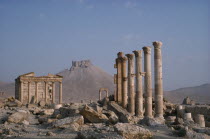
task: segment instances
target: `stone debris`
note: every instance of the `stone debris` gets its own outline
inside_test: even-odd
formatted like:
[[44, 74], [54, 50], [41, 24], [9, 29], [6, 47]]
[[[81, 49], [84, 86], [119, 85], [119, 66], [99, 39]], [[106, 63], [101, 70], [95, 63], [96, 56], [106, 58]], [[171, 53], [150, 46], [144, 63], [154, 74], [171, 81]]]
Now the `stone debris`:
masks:
[[25, 120], [28, 119], [29, 115], [29, 113], [23, 110], [22, 111], [16, 112], [9, 116], [8, 118], [8, 122], [13, 123], [20, 123]]
[[52, 132], [50, 132], [50, 131], [46, 133], [46, 136], [56, 136], [56, 134]]
[[78, 125], [80, 126], [84, 124], [84, 120], [83, 116], [79, 115], [78, 116], [70, 117], [65, 117], [67, 118], [57, 120], [52, 123], [52, 126], [55, 127], [62, 128], [66, 128], [72, 126], [77, 128], [75, 129], [78, 129]]
[[120, 106], [115, 102], [113, 102], [113, 101], [108, 104], [108, 109], [109, 109], [115, 113], [118, 117], [120, 122], [127, 123], [131, 122], [132, 120], [132, 115], [128, 112], [126, 111], [128, 110], [126, 110]]
[[184, 99], [182, 104], [185, 105], [195, 105], [195, 102], [188, 97], [187, 97]]
[[99, 113], [92, 108], [87, 105], [84, 106], [84, 107], [80, 112], [81, 115], [84, 115], [82, 116], [90, 122], [95, 123], [100, 123], [108, 121], [108, 119], [106, 115]]
[[115, 131], [126, 139], [132, 139], [136, 138], [137, 139], [137, 138], [142, 139], [140, 138], [147, 139], [151, 139], [153, 135], [152, 134], [149, 130], [141, 127], [137, 125], [129, 124], [131, 123], [117, 123], [114, 127]]

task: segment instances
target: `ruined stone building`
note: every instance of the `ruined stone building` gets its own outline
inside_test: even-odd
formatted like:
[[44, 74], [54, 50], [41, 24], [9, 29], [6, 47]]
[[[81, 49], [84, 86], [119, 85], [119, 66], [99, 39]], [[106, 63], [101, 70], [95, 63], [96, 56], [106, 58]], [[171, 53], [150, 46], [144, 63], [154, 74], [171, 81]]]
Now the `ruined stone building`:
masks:
[[59, 82], [59, 103], [62, 103], [62, 81], [63, 77], [59, 75], [48, 74], [47, 76], [43, 76], [35, 77], [35, 73], [33, 72], [32, 72], [25, 74], [21, 75], [16, 79], [15, 80], [15, 98], [22, 102], [24, 104], [30, 103], [32, 102], [39, 103], [40, 101], [44, 101], [48, 104], [52, 104], [55, 103], [55, 83], [58, 82]]

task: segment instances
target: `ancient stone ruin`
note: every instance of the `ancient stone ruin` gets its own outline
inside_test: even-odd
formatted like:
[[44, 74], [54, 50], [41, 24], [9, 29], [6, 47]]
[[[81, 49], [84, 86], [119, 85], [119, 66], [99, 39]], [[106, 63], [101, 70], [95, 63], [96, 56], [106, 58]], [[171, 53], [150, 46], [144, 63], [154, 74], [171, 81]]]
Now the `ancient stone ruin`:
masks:
[[[143, 106], [143, 94], [142, 79], [144, 76], [144, 80], [145, 104], [145, 117], [153, 117], [152, 110], [152, 85], [151, 62], [151, 47], [146, 46], [148, 47], [143, 47], [144, 57], [144, 73], [142, 70], [142, 50], [134, 51], [132, 52], [135, 54], [126, 54], [126, 56], [123, 55], [123, 52], [119, 52], [116, 61], [115, 68], [117, 68], [117, 74], [115, 75], [116, 91], [115, 96], [116, 94], [116, 100], [114, 101], [118, 102], [118, 104], [122, 105], [122, 107], [128, 110], [131, 114], [142, 117], [144, 115]], [[163, 94], [162, 71], [162, 62], [161, 49], [162, 43], [157, 41], [155, 41], [154, 43], [153, 41], [154, 51], [154, 56], [155, 88], [155, 115], [153, 115], [157, 118], [162, 118], [163, 120]], [[135, 67], [134, 64], [134, 56], [135, 58]], [[128, 64], [125, 63], [128, 61]], [[134, 74], [134, 70], [135, 68], [135, 72]]]
[[48, 74], [48, 76], [45, 76], [35, 77], [35, 73], [33, 72], [32, 72], [25, 74], [21, 75], [16, 79], [15, 80], [15, 98], [17, 99], [24, 104], [35, 102], [36, 103], [40, 103], [38, 102], [43, 101], [47, 104], [51, 104], [55, 103], [55, 83], [58, 82], [59, 82], [60, 86], [59, 91], [59, 102], [61, 105], [62, 101], [62, 79], [63, 77], [59, 75]]

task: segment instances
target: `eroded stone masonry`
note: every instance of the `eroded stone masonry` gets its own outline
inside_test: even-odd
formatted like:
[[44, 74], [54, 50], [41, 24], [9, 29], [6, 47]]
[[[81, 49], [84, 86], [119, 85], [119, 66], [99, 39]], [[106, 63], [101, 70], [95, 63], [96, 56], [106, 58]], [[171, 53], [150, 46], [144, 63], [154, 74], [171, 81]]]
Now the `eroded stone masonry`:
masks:
[[25, 74], [21, 75], [16, 79], [15, 80], [15, 98], [17, 99], [24, 104], [31, 103], [40, 103], [38, 102], [43, 101], [47, 104], [54, 104], [55, 102], [55, 92], [56, 94], [55, 83], [58, 82], [59, 84], [59, 102], [61, 105], [62, 101], [62, 81], [63, 77], [59, 75], [47, 74], [49, 75], [45, 76], [35, 77], [35, 73], [33, 72], [32, 72]]
[[[130, 112], [132, 114], [140, 117], [144, 116], [150, 118], [154, 117], [163, 119], [163, 94], [162, 71], [162, 62], [161, 49], [162, 43], [157, 41], [153, 42], [154, 50], [154, 74], [155, 88], [154, 86], [155, 92], [155, 115], [153, 115], [152, 110], [152, 84], [151, 61], [151, 47], [147, 46], [142, 49], [144, 50], [136, 50], [132, 52], [135, 54], [127, 54], [124, 56], [123, 52], [119, 52], [116, 61], [115, 68], [117, 68], [117, 74], [113, 77], [115, 77], [116, 90], [115, 95], [115, 101]], [[145, 102], [145, 106], [143, 106], [143, 90], [142, 79], [144, 76], [144, 84]], [[144, 73], [142, 70], [142, 51], [144, 54]], [[143, 107], [146, 107], [144, 112]], [[135, 73], [133, 72], [135, 68]]]

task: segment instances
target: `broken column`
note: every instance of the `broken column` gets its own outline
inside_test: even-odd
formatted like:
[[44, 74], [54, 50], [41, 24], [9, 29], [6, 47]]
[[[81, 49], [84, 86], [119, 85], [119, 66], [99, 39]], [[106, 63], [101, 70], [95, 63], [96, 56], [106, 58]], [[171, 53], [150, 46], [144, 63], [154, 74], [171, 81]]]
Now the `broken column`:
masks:
[[116, 58], [117, 73], [117, 88], [116, 92], [117, 96], [117, 100], [118, 104], [122, 104], [122, 62], [121, 58], [123, 57], [123, 52], [120, 52], [117, 54], [118, 56], [117, 60]]
[[200, 127], [205, 127], [205, 122], [204, 115], [198, 114], [195, 116], [195, 121], [198, 125], [199, 124]]
[[153, 41], [154, 51], [154, 71], [155, 81], [154, 79], [155, 83], [155, 117], [159, 117], [163, 118], [163, 91], [162, 70], [162, 59], [161, 50], [162, 42], [155, 41], [154, 43]]
[[122, 65], [122, 107], [126, 109], [127, 107], [127, 90], [128, 92], [127, 88], [128, 90], [127, 85], [127, 79], [126, 64], [127, 58], [126, 57], [122, 57], [121, 59]]
[[151, 71], [151, 48], [149, 47], [143, 47], [144, 55], [144, 71], [146, 72], [145, 75], [144, 83], [145, 95], [145, 117], [152, 117], [152, 86]]
[[127, 74], [128, 78], [128, 110], [133, 116], [135, 113], [135, 97], [134, 82], [134, 54], [126, 54], [128, 61], [128, 76]]
[[142, 69], [142, 51], [140, 50], [138, 51], [133, 51], [135, 55], [135, 66], [136, 82], [136, 94], [135, 99], [136, 97], [135, 106], [135, 112], [136, 116], [143, 116], [143, 97], [142, 82], [142, 75], [141, 77]]

